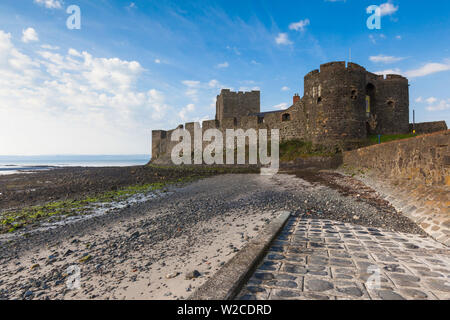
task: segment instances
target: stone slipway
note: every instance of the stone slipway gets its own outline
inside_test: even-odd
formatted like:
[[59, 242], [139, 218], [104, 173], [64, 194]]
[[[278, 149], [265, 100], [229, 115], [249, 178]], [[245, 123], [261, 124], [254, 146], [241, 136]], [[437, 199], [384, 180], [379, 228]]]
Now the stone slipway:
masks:
[[274, 242], [256, 271], [238, 296], [239, 299], [262, 300], [278, 300], [282, 299], [295, 300], [405, 300], [450, 300], [450, 250], [433, 239], [419, 235], [389, 231], [379, 228], [367, 227], [325, 219], [312, 219], [303, 214], [290, 218], [283, 231]]
[[278, 217], [268, 224], [264, 230], [254, 239], [247, 244], [243, 249], [226, 264], [211, 278], [195, 291], [189, 298], [191, 300], [229, 300], [234, 298], [240, 291], [242, 287], [251, 275], [261, 260], [264, 256], [266, 251], [270, 246], [272, 242], [282, 229], [290, 216], [290, 212], [284, 210]]
[[450, 246], [450, 186], [428, 186], [407, 181], [402, 182], [377, 179], [366, 175], [360, 175], [355, 177], [367, 185], [375, 189], [379, 195], [391, 204], [396, 210], [409, 218], [422, 228], [428, 234], [440, 243]]

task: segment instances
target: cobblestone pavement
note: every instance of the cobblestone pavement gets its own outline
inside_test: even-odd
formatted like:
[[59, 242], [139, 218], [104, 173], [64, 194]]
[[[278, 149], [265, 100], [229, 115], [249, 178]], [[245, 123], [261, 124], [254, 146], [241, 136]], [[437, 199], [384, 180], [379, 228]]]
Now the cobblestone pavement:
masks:
[[432, 239], [417, 235], [386, 231], [377, 228], [363, 227], [352, 224], [319, 219], [308, 219], [303, 216], [293, 216], [273, 244], [260, 265], [238, 296], [238, 299], [328, 299], [367, 299], [384, 300], [407, 299], [450, 299], [450, 249]]

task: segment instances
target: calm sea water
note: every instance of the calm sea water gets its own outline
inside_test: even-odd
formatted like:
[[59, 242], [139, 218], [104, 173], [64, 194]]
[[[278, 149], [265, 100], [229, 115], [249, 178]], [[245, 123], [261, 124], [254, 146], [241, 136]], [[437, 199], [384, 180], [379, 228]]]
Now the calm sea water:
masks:
[[39, 170], [48, 170], [59, 167], [100, 167], [123, 166], [145, 165], [150, 159], [150, 155], [55, 155], [53, 156], [0, 156], [0, 175], [18, 173]]

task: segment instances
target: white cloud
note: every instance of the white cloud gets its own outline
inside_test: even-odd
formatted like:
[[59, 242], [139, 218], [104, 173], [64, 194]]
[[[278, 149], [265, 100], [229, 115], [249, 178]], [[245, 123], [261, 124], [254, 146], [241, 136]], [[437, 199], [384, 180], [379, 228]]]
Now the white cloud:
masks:
[[246, 86], [243, 86], [239, 87], [238, 91], [248, 92], [251, 91], [260, 91], [260, 87], [258, 86], [250, 87]]
[[200, 81], [190, 80], [185, 80], [181, 82], [188, 87], [198, 87], [200, 83]]
[[403, 74], [405, 77], [410, 78], [422, 77], [425, 76], [440, 72], [449, 71], [450, 69], [450, 60], [447, 60], [443, 63], [427, 63], [421, 67], [417, 69], [413, 69], [408, 71], [402, 72], [399, 68], [391, 69], [375, 72], [377, 74]]
[[[427, 101], [429, 104], [426, 108], [427, 111], [439, 111], [450, 110], [450, 99], [444, 100], [443, 99], [438, 101], [437, 99], [433, 99], [432, 102], [428, 102], [428, 99]], [[437, 102], [439, 103], [436, 103]]]
[[220, 82], [218, 80], [212, 79], [214, 80], [209, 81], [208, 86], [212, 88], [220, 88], [221, 86]]
[[[391, 1], [387, 1], [389, 2], [384, 3], [379, 6], [380, 8], [380, 12], [381, 16], [392, 15], [398, 11], [399, 7], [392, 4]], [[367, 7], [366, 12], [369, 14], [374, 12], [368, 8], [370, 8], [372, 7], [371, 6]]]
[[192, 100], [196, 102], [198, 101], [198, 88], [200, 85], [200, 81], [190, 80], [185, 80], [181, 82], [188, 88], [185, 92], [186, 96], [187, 96]]
[[46, 8], [53, 9], [61, 9], [62, 7], [62, 1], [56, 0], [34, 0], [35, 3], [45, 6]]
[[116, 58], [106, 58], [96, 57], [85, 51], [80, 53], [72, 49], [63, 54], [41, 49], [29, 55], [20, 52], [13, 43], [11, 35], [0, 30], [0, 136], [8, 138], [0, 140], [0, 150], [5, 154], [82, 153], [86, 154], [113, 153], [139, 153], [148, 152], [148, 129], [159, 127], [170, 107], [165, 101], [164, 94], [154, 89], [147, 91], [138, 91], [135, 84], [144, 70], [137, 61], [127, 61]]
[[289, 87], [285, 86], [284, 86], [280, 89], [283, 91], [288, 91], [291, 89]]
[[72, 48], [71, 47], [68, 51], [68, 54], [76, 57], [83, 57], [83, 55], [79, 52], [76, 50]]
[[288, 35], [287, 33], [279, 33], [275, 39], [276, 43], [280, 45], [289, 45], [293, 43], [289, 40]]
[[446, 71], [450, 70], [450, 61], [446, 61], [445, 63], [428, 63], [417, 69], [412, 70], [405, 72], [406, 76], [410, 78], [426, 76], [434, 73]]
[[186, 121], [187, 119], [187, 114], [192, 112], [195, 111], [195, 105], [193, 104], [189, 104], [183, 108], [178, 114], [178, 116], [183, 120], [181, 121]]
[[428, 111], [440, 111], [449, 110], [450, 108], [450, 99], [444, 100], [446, 99], [438, 99], [435, 97], [430, 97], [426, 99], [421, 98], [423, 97], [418, 97], [415, 101], [415, 102], [420, 103], [425, 103], [427, 104], [426, 109]]
[[399, 7], [394, 5], [389, 1], [389, 2], [384, 3], [380, 5], [381, 12], [381, 16], [392, 15], [398, 11]]
[[377, 56], [370, 56], [369, 60], [376, 63], [382, 63], [386, 64], [398, 62], [404, 60], [404, 58], [402, 57], [387, 56], [381, 54]]
[[426, 102], [429, 104], [433, 104], [438, 101], [437, 98], [433, 97], [429, 97], [431, 98], [426, 99]]
[[229, 63], [228, 62], [224, 62], [219, 64], [215, 67], [220, 68], [227, 68], [229, 67]]
[[306, 27], [307, 26], [310, 24], [310, 20], [308, 19], [304, 19], [306, 20], [301, 20], [298, 22], [292, 23], [289, 25], [289, 29], [292, 30], [304, 32]]
[[42, 44], [44, 45], [41, 45], [41, 48], [48, 50], [58, 50], [61, 49], [57, 46], [54, 46], [46, 44]]
[[375, 72], [375, 74], [382, 75], [392, 74], [396, 74], [400, 75], [401, 74], [401, 70], [397, 68], [395, 69], [389, 69]]
[[34, 29], [30, 27], [22, 31], [22, 42], [26, 43], [30, 42], [39, 41], [39, 38], [37, 33]]
[[402, 36], [401, 35], [397, 35], [395, 38], [398, 40], [401, 40], [402, 38]]
[[155, 59], [155, 63], [160, 64], [161, 62], [161, 60], [159, 59]]

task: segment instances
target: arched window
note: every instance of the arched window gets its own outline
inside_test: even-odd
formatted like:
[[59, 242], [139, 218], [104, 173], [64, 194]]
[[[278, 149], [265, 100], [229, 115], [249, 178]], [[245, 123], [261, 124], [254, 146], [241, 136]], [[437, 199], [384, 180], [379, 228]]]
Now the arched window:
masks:
[[366, 94], [371, 96], [375, 94], [375, 90], [376, 90], [374, 85], [372, 83], [368, 83], [366, 87]]
[[282, 115], [282, 119], [283, 123], [285, 121], [290, 121], [291, 119], [291, 117], [289, 113], [286, 113]]

